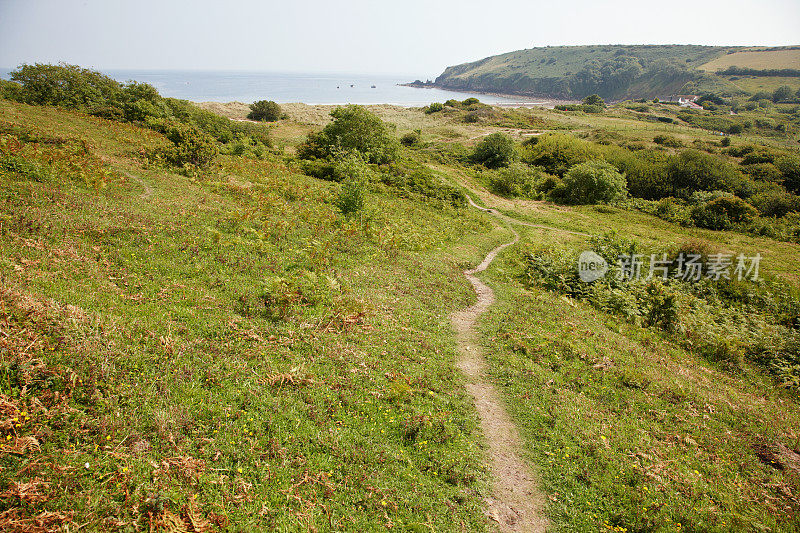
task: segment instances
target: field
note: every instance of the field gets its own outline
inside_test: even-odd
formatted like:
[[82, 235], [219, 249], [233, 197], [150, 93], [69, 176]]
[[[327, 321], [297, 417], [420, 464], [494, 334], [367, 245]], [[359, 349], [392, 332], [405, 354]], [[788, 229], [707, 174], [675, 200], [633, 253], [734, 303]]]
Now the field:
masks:
[[747, 93], [754, 94], [758, 92], [772, 92], [776, 89], [782, 86], [788, 86], [795, 92], [800, 90], [800, 77], [757, 76], [725, 76], [721, 78], [726, 80], [736, 87], [739, 88]]
[[[727, 153], [718, 128], [751, 122], [742, 132], [725, 137], [734, 149], [754, 145], [776, 164], [757, 162], [759, 172], [773, 172], [797, 150], [797, 118], [789, 106], [687, 113], [673, 104], [627, 101], [597, 113], [459, 105], [436, 112], [391, 106], [371, 106], [393, 139], [404, 139], [397, 166], [419, 181], [389, 180], [392, 163], [360, 163], [374, 173], [359, 211], [347, 214], [340, 205], [348, 180], [318, 179], [304, 154], [306, 138], [333, 123], [330, 106], [284, 105], [286, 117], [267, 126], [270, 147], [219, 142], [221, 152], [207, 167], [170, 165], [157, 157], [175, 141], [154, 129], [71, 110], [0, 100], [0, 529], [11, 531], [377, 531], [515, 531], [515, 525], [499, 517], [497, 448], [471, 385], [492, 386], [519, 437], [505, 450], [523, 460], [543, 507], [532, 510], [555, 531], [797, 531], [800, 527], [800, 416], [797, 390], [751, 359], [731, 361], [706, 356], [681, 340], [682, 330], [662, 331], [529, 281], [529, 260], [542, 250], [578, 253], [604, 234], [630, 239], [648, 253], [690, 245], [707, 250], [762, 255], [761, 274], [791, 296], [800, 286], [800, 243], [755, 233], [740, 225], [727, 232], [672, 222], [629, 204], [566, 205], [531, 197], [501, 197], [491, 187], [494, 172], [472, 162], [473, 149], [494, 133], [506, 134], [521, 158], [536, 150], [531, 138], [565, 135], [607, 155], [649, 152], [654, 159], [673, 157], [690, 148], [739, 168], [744, 156]], [[474, 275], [494, 290], [496, 299], [478, 318], [474, 332], [454, 332], [450, 317], [478, 301], [465, 273], [516, 233], [520, 238]], [[482, 350], [486, 366], [470, 376], [459, 371], [467, 339]], [[201, 107], [245, 125], [247, 105], [205, 103]], [[440, 189], [460, 191], [485, 210], [436, 196]], [[756, 322], [756, 305], [736, 320], [742, 331]], [[699, 49], [697, 62], [713, 51]]]
[[779, 69], [800, 69], [800, 49], [775, 49], [771, 50], [742, 50], [731, 53], [725, 54], [699, 66], [700, 69], [710, 72], [714, 72], [725, 69], [732, 66], [743, 68], [749, 68], [758, 70]]

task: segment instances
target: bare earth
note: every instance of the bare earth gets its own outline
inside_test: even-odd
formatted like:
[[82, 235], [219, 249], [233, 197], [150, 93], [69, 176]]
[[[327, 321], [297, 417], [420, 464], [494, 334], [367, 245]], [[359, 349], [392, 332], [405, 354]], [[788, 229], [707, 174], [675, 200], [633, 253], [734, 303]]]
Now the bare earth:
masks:
[[499, 394], [493, 385], [485, 381], [482, 375], [485, 363], [474, 326], [479, 316], [488, 309], [495, 299], [492, 289], [474, 275], [486, 269], [501, 250], [516, 243], [520, 237], [516, 233], [513, 241], [497, 247], [488, 254], [481, 264], [474, 269], [466, 271], [465, 275], [475, 289], [478, 299], [477, 303], [464, 310], [451, 314], [451, 320], [456, 333], [460, 357], [457, 364], [467, 378], [467, 390], [472, 397], [480, 417], [482, 431], [488, 443], [493, 481], [493, 498], [487, 498], [487, 515], [497, 523], [500, 530], [506, 532], [532, 532], [545, 531], [548, 522], [542, 513], [545, 501], [544, 495], [538, 490], [536, 480], [520, 455], [521, 441], [515, 426], [506, 412]]

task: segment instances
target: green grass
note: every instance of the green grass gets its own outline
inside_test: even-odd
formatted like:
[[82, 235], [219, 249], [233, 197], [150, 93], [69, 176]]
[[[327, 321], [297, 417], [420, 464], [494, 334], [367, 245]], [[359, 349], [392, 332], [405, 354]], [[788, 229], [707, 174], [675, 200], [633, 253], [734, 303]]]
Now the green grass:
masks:
[[733, 66], [758, 70], [781, 69], [798, 69], [800, 65], [800, 49], [796, 48], [778, 49], [760, 49], [740, 50], [717, 57], [698, 67], [709, 72], [715, 72]]
[[[510, 279], [520, 268], [513, 250], [493, 266], [485, 277], [498, 293], [498, 303], [481, 322], [493, 380], [502, 392], [523, 436], [530, 461], [538, 466], [544, 490], [550, 496], [549, 513], [559, 531], [615, 530], [620, 531], [716, 531], [749, 530], [797, 531], [800, 507], [792, 496], [800, 471], [784, 466], [791, 459], [775, 457], [775, 449], [799, 449], [797, 400], [752, 369], [733, 374], [686, 352], [661, 335], [596, 310], [586, 305], [537, 288], [525, 289]], [[568, 239], [555, 232], [522, 228], [522, 246], [586, 248], [587, 243], [578, 237]]]
[[[457, 352], [448, 314], [476, 300], [462, 272], [511, 235], [486, 214], [433, 201], [398, 197], [397, 191], [377, 186], [368, 193], [365, 216], [344, 220], [332, 204], [340, 185], [299, 174], [289, 156], [306, 135], [326, 124], [327, 107], [285, 106], [290, 117], [270, 129], [277, 150], [260, 159], [223, 155], [209, 171], [179, 173], [153, 166], [143, 153], [167, 143], [153, 131], [64, 111], [0, 101], [1, 150], [10, 150], [11, 136], [29, 140], [0, 172], [0, 332], [0, 467], [0, 524], [82, 525], [82, 530], [169, 530], [168, 521], [210, 523], [219, 530], [442, 531], [492, 530], [481, 509], [490, 485], [476, 415], [453, 364]], [[702, 531], [752, 530], [797, 531], [800, 478], [779, 450], [800, 450], [798, 400], [751, 366], [734, 374], [684, 350], [667, 337], [518, 281], [520, 251], [531, 245], [585, 247], [585, 237], [517, 226], [523, 241], [504, 252], [484, 275], [499, 299], [481, 321], [490, 373], [520, 429], [527, 456], [550, 500], [548, 514], [555, 530]], [[636, 111], [616, 106], [600, 116], [524, 109], [471, 124], [463, 123], [464, 110], [426, 115], [420, 110], [379, 106], [373, 109], [401, 133], [422, 128], [422, 145], [411, 154], [482, 204], [523, 221], [592, 234], [612, 230], [653, 250], [701, 240], [716, 249], [762, 255], [762, 273], [799, 284], [800, 246], [763, 238], [677, 226], [642, 213], [606, 207], [571, 207], [491, 196], [458, 160], [482, 135], [502, 130], [521, 140], [526, 132], [565, 129], [592, 139], [612, 132], [613, 141], [652, 144], [652, 137], [666, 131], [687, 143], [719, 139], [702, 129], [645, 122]], [[772, 146], [790, 145], [792, 138], [752, 134], [755, 141]], [[650, 114], [675, 116], [671, 107], [650, 104]], [[237, 119], [240, 107], [214, 108]]]
[[[452, 365], [455, 351], [447, 314], [475, 298], [460, 271], [474, 263], [504, 235], [475, 213], [400, 199], [384, 192], [368, 195], [372, 219], [359, 225], [341, 220], [331, 205], [335, 185], [292, 173], [278, 161], [222, 157], [217, 171], [193, 178], [137, 166], [136, 149], [164, 141], [151, 132], [62, 111], [1, 102], [4, 128], [84, 140], [92, 153], [112, 162], [106, 186], [98, 191], [62, 175], [38, 182], [23, 174], [4, 172], [1, 201], [4, 218], [0, 240], [3, 330], [35, 336], [31, 347], [11, 343], [3, 354], [3, 393], [11, 414], [30, 413], [24, 425], [2, 435], [15, 446], [32, 435], [42, 448], [21, 454], [1, 452], [0, 487], [11, 492], [16, 483], [33, 483], [41, 497], [2, 496], [4, 507], [26, 521], [46, 511], [94, 530], [160, 523], [196, 508], [203, 518], [242, 531], [256, 528], [366, 530], [393, 525], [404, 529], [481, 530], [487, 526], [480, 509], [486, 480], [475, 416]], [[140, 176], [154, 189], [151, 199], [141, 199], [142, 185], [116, 173], [115, 164]], [[311, 277], [318, 280], [311, 297], [297, 289]], [[55, 385], [41, 386], [39, 376], [52, 376]], [[269, 308], [260, 297], [268, 292], [274, 297]]]

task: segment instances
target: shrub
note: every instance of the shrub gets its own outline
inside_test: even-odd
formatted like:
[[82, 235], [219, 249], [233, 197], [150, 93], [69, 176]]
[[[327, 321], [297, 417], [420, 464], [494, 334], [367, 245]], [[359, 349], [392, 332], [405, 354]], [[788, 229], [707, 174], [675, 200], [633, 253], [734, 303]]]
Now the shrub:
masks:
[[722, 230], [731, 229], [734, 224], [740, 224], [750, 222], [757, 218], [758, 212], [754, 207], [738, 197], [731, 196], [721, 196], [708, 202], [708, 203], [695, 207], [692, 211], [692, 219], [697, 226], [716, 230]]
[[199, 167], [204, 167], [211, 163], [219, 152], [217, 146], [212, 138], [193, 125], [173, 122], [169, 122], [163, 126], [162, 131], [167, 138], [173, 143], [173, 147], [164, 153], [169, 162], [178, 166], [189, 164]]
[[90, 115], [111, 120], [120, 121], [124, 120], [125, 115], [123, 110], [121, 108], [114, 106], [97, 106], [89, 110]]
[[261, 100], [250, 104], [250, 111], [247, 116], [248, 119], [259, 121], [273, 122], [279, 120], [283, 115], [282, 109], [276, 102], [272, 101]]
[[794, 95], [792, 89], [788, 86], [784, 85], [779, 87], [774, 90], [771, 97], [772, 101], [777, 103], [782, 102], [790, 102], [794, 100]]
[[400, 139], [400, 143], [406, 146], [413, 146], [419, 144], [421, 137], [421, 130], [418, 129], [411, 132], [404, 134]]
[[308, 159], [306, 160], [301, 160], [301, 169], [305, 174], [319, 179], [328, 180], [335, 180], [336, 178], [334, 171], [334, 166], [328, 159]]
[[755, 180], [773, 183], [780, 183], [783, 181], [784, 177], [780, 170], [772, 163], [757, 163], [749, 165], [741, 165], [740, 170]]
[[427, 198], [440, 200], [457, 207], [463, 206], [466, 202], [466, 197], [461, 190], [438, 179], [430, 168], [414, 160], [401, 158], [396, 161], [382, 167], [379, 177], [382, 182], [401, 191], [406, 191], [422, 195]]
[[677, 298], [675, 293], [667, 288], [661, 281], [654, 279], [647, 284], [645, 291], [644, 314], [643, 312], [644, 325], [650, 327], [656, 327], [668, 331], [674, 330], [677, 324], [678, 318], [678, 311]]
[[501, 133], [494, 133], [483, 138], [475, 147], [472, 156], [472, 160], [477, 163], [482, 164], [488, 168], [496, 168], [509, 165], [514, 157], [514, 141], [509, 137]]
[[434, 102], [429, 105], [425, 110], [425, 114], [430, 114], [442, 111], [444, 109], [444, 105], [443, 104], [438, 102]]
[[399, 144], [386, 125], [375, 115], [362, 106], [350, 105], [334, 109], [331, 113], [333, 120], [319, 133], [309, 135], [308, 139], [300, 148], [298, 153], [301, 158], [325, 158], [332, 157], [338, 150], [357, 151], [370, 163], [383, 164], [396, 160], [398, 154]]
[[627, 194], [626, 180], [624, 175], [620, 174], [614, 166], [602, 161], [591, 161], [573, 166], [565, 175], [563, 185], [567, 201], [576, 204], [586, 204], [607, 203], [625, 198]]
[[662, 199], [657, 203], [653, 214], [658, 217], [669, 222], [685, 225], [690, 222], [690, 214], [688, 209], [673, 198], [670, 197]]
[[800, 156], [796, 154], [789, 155], [778, 157], [775, 161], [775, 165], [783, 176], [784, 180], [783, 184], [786, 189], [800, 194]]
[[597, 106], [605, 107], [605, 103], [604, 99], [597, 94], [592, 94], [587, 96], [582, 100], [582, 104], [586, 105]]
[[480, 103], [479, 99], [472, 97], [464, 100], [460, 103], [464, 106], [470, 106], [475, 105]]
[[341, 188], [334, 200], [334, 205], [345, 217], [349, 217], [362, 210], [365, 204], [365, 191], [373, 177], [373, 173], [362, 156], [355, 152], [337, 154], [333, 167], [334, 180], [342, 182]]
[[10, 79], [22, 85], [21, 94], [23, 101], [30, 104], [58, 106], [72, 108], [79, 108], [106, 105], [120, 94], [121, 86], [119, 82], [99, 72], [64, 63], [54, 65], [37, 63], [33, 65], [24, 64], [10, 74]]
[[462, 103], [459, 101], [454, 99], [450, 99], [445, 102], [444, 101], [444, 106], [457, 108], [461, 107]]
[[24, 93], [22, 85], [16, 82], [0, 79], [0, 98], [17, 101], [24, 101]]
[[675, 148], [684, 146], [683, 142], [677, 138], [671, 135], [665, 134], [661, 134], [653, 137], [653, 142], [660, 145]]
[[549, 173], [561, 176], [572, 166], [600, 157], [600, 148], [592, 143], [567, 134], [548, 134], [537, 137], [535, 144], [527, 144], [522, 154], [523, 160], [531, 165], [543, 167]]
[[544, 173], [540, 170], [532, 168], [522, 163], [512, 163], [507, 167], [494, 170], [490, 170], [484, 173], [484, 177], [488, 178], [489, 187], [492, 192], [501, 196], [511, 198], [522, 196], [523, 197], [533, 198], [537, 192], [536, 187], [537, 181], [543, 181], [545, 177]]
[[791, 212], [796, 211], [800, 211], [800, 197], [780, 189], [772, 189], [757, 194], [750, 198], [751, 203], [763, 216], [774, 217], [782, 217]]
[[693, 191], [703, 191], [720, 190], [734, 192], [740, 189], [744, 184], [744, 178], [739, 170], [732, 165], [712, 155], [694, 150], [685, 150], [678, 155], [670, 158], [666, 168], [666, 185], [670, 196], [689, 197]]

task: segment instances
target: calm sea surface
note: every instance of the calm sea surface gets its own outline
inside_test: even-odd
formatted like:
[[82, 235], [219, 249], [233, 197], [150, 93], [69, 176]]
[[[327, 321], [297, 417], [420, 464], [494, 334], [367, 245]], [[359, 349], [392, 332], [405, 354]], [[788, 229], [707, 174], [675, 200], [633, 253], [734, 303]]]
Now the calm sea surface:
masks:
[[[525, 101], [521, 98], [511, 98], [440, 90], [403, 87], [397, 84], [411, 82], [414, 78], [376, 75], [318, 74], [294, 74], [250, 72], [126, 70], [108, 70], [104, 73], [122, 82], [133, 80], [150, 83], [157, 88], [162, 96], [179, 98], [194, 101], [216, 101], [221, 102], [238, 101], [247, 103], [258, 100], [273, 100], [279, 103], [300, 102], [310, 104], [397, 104], [407, 106], [421, 106], [454, 98], [460, 100], [473, 96], [487, 103], [507, 103]], [[8, 79], [8, 70], [0, 70], [2, 78]]]

